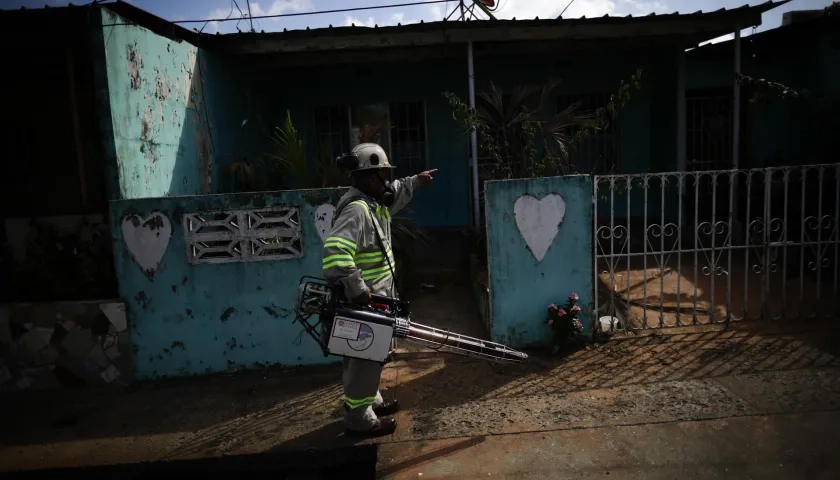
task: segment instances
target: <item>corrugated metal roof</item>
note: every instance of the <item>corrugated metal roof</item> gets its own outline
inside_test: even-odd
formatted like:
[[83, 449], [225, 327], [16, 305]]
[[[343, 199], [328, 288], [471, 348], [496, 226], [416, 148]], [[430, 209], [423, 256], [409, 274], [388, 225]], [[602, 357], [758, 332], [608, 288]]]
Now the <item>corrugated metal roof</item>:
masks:
[[762, 13], [785, 4], [792, 0], [769, 0], [761, 4], [752, 6], [748, 4], [730, 9], [723, 8], [708, 12], [700, 10], [690, 13], [675, 12], [664, 14], [651, 13], [643, 16], [613, 16], [607, 15], [596, 17], [562, 18], [548, 18], [520, 19], [470, 20], [465, 21], [445, 20], [429, 22], [422, 21], [418, 23], [368, 27], [363, 25], [333, 26], [289, 30], [284, 28], [282, 32], [250, 32], [246, 31], [223, 34], [202, 34], [215, 36], [270, 35], [274, 36], [285, 35], [306, 36], [327, 34], [334, 35], [351, 34], [355, 32], [365, 32], [376, 31], [383, 34], [401, 32], [420, 32], [441, 29], [466, 29], [489, 28], [514, 25], [519, 26], [559, 26], [624, 24], [628, 22], [641, 23], [653, 23], [677, 19], [689, 21], [697, 19], [730, 16], [739, 14]]
[[[611, 26], [621, 27], [626, 32], [642, 35], [668, 24], [673, 31], [681, 29], [688, 33], [708, 32], [711, 36], [726, 25], [729, 31], [753, 26], [762, 13], [785, 4], [791, 0], [768, 1], [759, 5], [749, 5], [728, 9], [723, 8], [709, 12], [653, 14], [642, 16], [609, 16], [572, 18], [471, 20], [467, 21], [439, 21], [390, 26], [332, 26], [272, 32], [245, 32], [226, 34], [199, 33], [168, 21], [122, 0], [107, 3], [99, 3], [97, 7], [110, 9], [130, 21], [170, 38], [182, 39], [206, 47], [216, 46], [224, 48], [234, 45], [259, 43], [270, 40], [278, 44], [286, 44], [312, 39], [322, 44], [357, 37], [402, 37], [427, 34], [443, 41], [460, 41], [477, 35], [475, 41], [486, 41], [493, 38], [493, 31], [521, 33], [528, 30], [563, 31], [573, 38], [576, 32], [591, 32], [595, 27], [608, 38]], [[7, 10], [2, 13], [50, 11], [85, 8], [81, 5], [74, 7], [46, 7], [42, 9]], [[667, 31], [660, 35], [669, 35]], [[589, 33], [587, 39], [594, 35]], [[632, 26], [632, 31], [626, 28]]]
[[[779, 42], [791, 42], [794, 46], [800, 42], [800, 37], [827, 29], [835, 31], [840, 23], [840, 17], [833, 15], [827, 15], [825, 10], [815, 10], [821, 14], [788, 24], [783, 24], [777, 27], [741, 37], [745, 48], [749, 45], [757, 46], [766, 44], [773, 45]], [[718, 50], [731, 50], [733, 39], [713, 43], [709, 43], [691, 50], [688, 54], [696, 56], [714, 52]]]

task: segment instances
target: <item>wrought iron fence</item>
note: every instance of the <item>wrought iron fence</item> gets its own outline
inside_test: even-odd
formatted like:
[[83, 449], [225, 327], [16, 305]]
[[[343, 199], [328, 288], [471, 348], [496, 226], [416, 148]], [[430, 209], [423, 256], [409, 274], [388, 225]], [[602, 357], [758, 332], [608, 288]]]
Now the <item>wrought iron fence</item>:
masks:
[[787, 319], [837, 315], [840, 310], [838, 273], [840, 208], [840, 164], [741, 170], [721, 170], [594, 176], [594, 249], [596, 318], [604, 318], [603, 328], [628, 330], [673, 327], [764, 318]]

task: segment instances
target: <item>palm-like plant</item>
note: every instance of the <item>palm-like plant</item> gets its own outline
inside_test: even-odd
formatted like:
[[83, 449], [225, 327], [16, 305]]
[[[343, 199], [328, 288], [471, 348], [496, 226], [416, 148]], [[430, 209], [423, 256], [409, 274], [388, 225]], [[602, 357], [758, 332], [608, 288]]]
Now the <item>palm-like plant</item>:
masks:
[[275, 162], [271, 169], [276, 176], [283, 176], [287, 175], [298, 182], [302, 188], [313, 188], [321, 183], [318, 172], [312, 168], [307, 160], [307, 154], [305, 141], [300, 136], [292, 121], [290, 111], [287, 110], [284, 121], [281, 125], [275, 128], [270, 137], [272, 149], [266, 156]]
[[290, 114], [287, 110], [283, 124], [275, 129], [270, 138], [274, 149], [266, 155], [275, 162], [274, 173], [281, 179], [289, 178], [297, 183], [299, 188], [324, 188], [344, 186], [349, 182], [345, 174], [340, 171], [336, 165], [329, 145], [324, 144], [318, 145], [314, 162], [308, 161], [306, 143], [299, 134], [292, 121]]
[[[592, 114], [580, 111], [580, 102], [575, 103], [555, 113], [551, 100], [560, 80], [553, 80], [541, 85], [521, 85], [514, 88], [508, 96], [492, 82], [489, 89], [480, 93], [476, 108], [477, 121], [483, 128], [481, 144], [493, 161], [495, 173], [505, 178], [520, 178], [565, 173], [570, 145], [576, 127], [590, 123], [594, 118]], [[542, 152], [538, 151], [538, 140], [542, 140]]]

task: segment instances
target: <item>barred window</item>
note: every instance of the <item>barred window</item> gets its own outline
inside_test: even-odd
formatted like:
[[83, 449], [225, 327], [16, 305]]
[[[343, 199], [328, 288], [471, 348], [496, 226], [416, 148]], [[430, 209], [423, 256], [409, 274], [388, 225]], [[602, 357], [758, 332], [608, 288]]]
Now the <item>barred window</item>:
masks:
[[[617, 172], [620, 166], [620, 144], [621, 130], [618, 122], [611, 122], [607, 128], [596, 133], [585, 136], [576, 147], [570, 151], [569, 160], [579, 173], [590, 174], [606, 174]], [[585, 94], [562, 95], [558, 98], [557, 113], [580, 101], [578, 112], [594, 115], [597, 109], [606, 107], [609, 102], [610, 93], [589, 93]]]
[[331, 150], [332, 155], [336, 157], [347, 152], [350, 148], [348, 120], [349, 122], [348, 110], [346, 106], [327, 106], [323, 107], [316, 107], [314, 112], [315, 122], [315, 128], [318, 146], [329, 146]]

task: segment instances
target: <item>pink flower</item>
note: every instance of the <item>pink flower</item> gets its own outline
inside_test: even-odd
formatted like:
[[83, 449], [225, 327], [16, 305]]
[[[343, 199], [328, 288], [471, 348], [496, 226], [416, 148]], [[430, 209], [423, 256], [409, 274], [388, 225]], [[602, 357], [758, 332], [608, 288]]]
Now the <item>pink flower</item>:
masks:
[[547, 323], [549, 324], [547, 325], [552, 325], [554, 320], [553, 319], [549, 319]]
[[567, 313], [564, 309], [560, 308], [557, 313], [558, 313], [559, 316], [563, 316], [567, 315]]
[[572, 311], [576, 311], [574, 312], [580, 311], [580, 307], [576, 305], [572, 307]]
[[549, 309], [553, 311], [553, 310], [557, 310], [558, 307], [555, 304], [551, 304], [549, 307]]
[[570, 300], [575, 301], [579, 300], [579, 298], [578, 294], [573, 292], [569, 297]]

